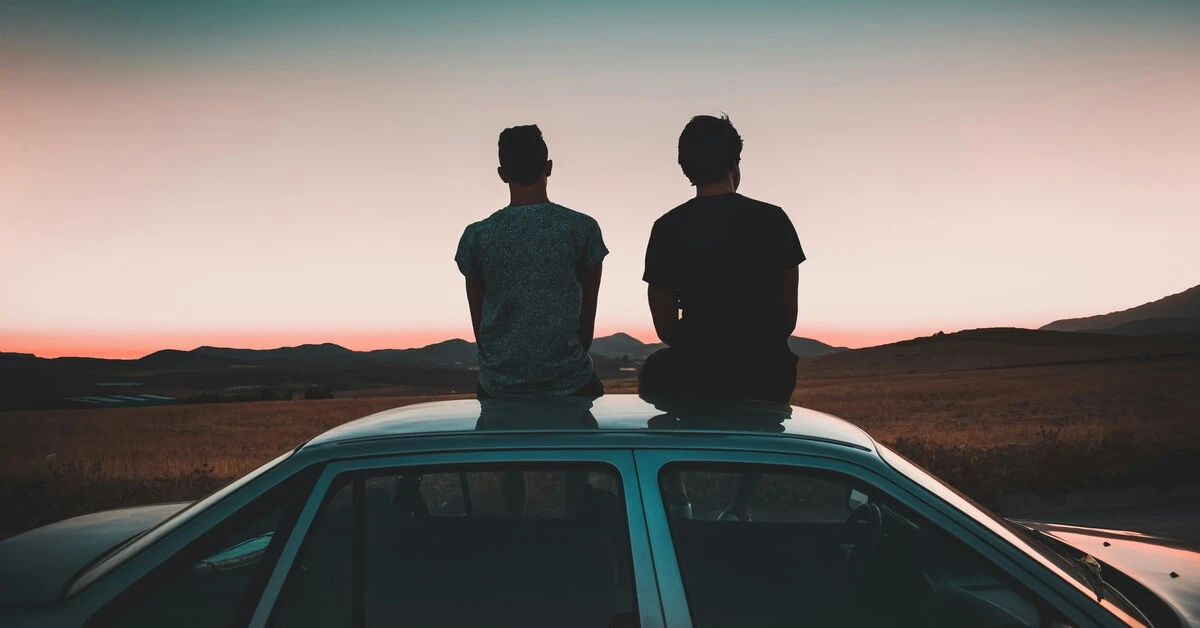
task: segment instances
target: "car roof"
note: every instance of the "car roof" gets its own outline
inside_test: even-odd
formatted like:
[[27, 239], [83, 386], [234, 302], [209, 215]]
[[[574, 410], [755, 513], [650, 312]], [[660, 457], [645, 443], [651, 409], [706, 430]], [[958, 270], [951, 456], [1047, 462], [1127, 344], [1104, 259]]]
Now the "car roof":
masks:
[[383, 411], [336, 427], [309, 441], [303, 448], [313, 448], [326, 445], [415, 436], [493, 433], [559, 433], [567, 431], [589, 430], [613, 433], [659, 433], [663, 432], [726, 435], [736, 434], [773, 435], [835, 443], [874, 452], [875, 442], [860, 428], [842, 419], [817, 411], [781, 403], [649, 397], [624, 394], [610, 394], [597, 398], [563, 397], [543, 399], [467, 399], [414, 404]]

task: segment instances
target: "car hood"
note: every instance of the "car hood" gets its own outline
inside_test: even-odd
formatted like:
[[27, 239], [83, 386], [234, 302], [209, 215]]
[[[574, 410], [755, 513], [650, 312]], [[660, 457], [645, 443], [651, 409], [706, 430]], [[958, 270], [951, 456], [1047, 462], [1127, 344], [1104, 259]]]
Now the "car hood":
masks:
[[1200, 552], [1179, 542], [1133, 532], [1024, 521], [1018, 521], [1019, 524], [1045, 533], [1092, 556], [1126, 574], [1158, 596], [1177, 614], [1185, 626], [1200, 626]]
[[145, 506], [101, 512], [72, 518], [31, 530], [0, 542], [0, 606], [20, 606], [53, 602], [70, 579], [84, 567], [112, 548], [156, 525], [187, 506], [188, 502]]

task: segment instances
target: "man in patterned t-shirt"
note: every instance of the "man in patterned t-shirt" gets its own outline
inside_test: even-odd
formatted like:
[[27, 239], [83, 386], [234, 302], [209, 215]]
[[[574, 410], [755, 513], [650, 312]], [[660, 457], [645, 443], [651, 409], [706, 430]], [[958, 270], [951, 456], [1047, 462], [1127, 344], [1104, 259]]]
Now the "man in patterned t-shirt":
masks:
[[545, 142], [536, 124], [505, 129], [499, 136], [499, 176], [510, 188], [510, 205], [465, 228], [454, 259], [466, 279], [466, 289], [477, 345], [479, 368], [479, 396], [531, 398], [571, 395], [596, 396], [603, 394], [603, 386], [595, 374], [588, 352], [592, 341], [603, 258], [608, 254], [597, 222], [588, 216], [549, 201], [546, 184], [552, 168]]

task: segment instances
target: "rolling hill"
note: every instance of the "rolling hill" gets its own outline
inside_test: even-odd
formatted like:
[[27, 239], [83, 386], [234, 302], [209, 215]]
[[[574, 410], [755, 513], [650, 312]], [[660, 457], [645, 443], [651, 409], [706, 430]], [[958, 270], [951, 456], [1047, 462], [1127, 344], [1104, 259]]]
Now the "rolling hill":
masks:
[[274, 359], [308, 361], [339, 360], [350, 356], [355, 353], [349, 349], [333, 343], [323, 343], [321, 344], [307, 344], [291, 347], [285, 347], [263, 350], [230, 348], [203, 346], [193, 349], [189, 353], [228, 360], [259, 361]]
[[977, 370], [1165, 358], [1180, 358], [1194, 360], [1200, 358], [1200, 336], [1126, 336], [1106, 334], [1036, 330], [1013, 328], [985, 328], [931, 336], [801, 360], [798, 366], [800, 378], [851, 377]]
[[1133, 335], [1145, 335], [1184, 332], [1200, 332], [1200, 284], [1182, 292], [1145, 304], [1117, 312], [1080, 318], [1058, 320], [1043, 326], [1042, 330], [1052, 331], [1093, 332]]
[[795, 336], [789, 337], [789, 347], [793, 354], [801, 358], [828, 355], [847, 351], [848, 349], [844, 347], [836, 347], [813, 339]]
[[[662, 343], [647, 344], [625, 333], [618, 333], [611, 335], [594, 339], [591, 351], [591, 355], [615, 359], [626, 357], [636, 361], [644, 360], [647, 356], [664, 347]], [[847, 350], [843, 347], [835, 347], [813, 339], [793, 336], [789, 340], [789, 347], [793, 353], [802, 358], [835, 353]]]
[[476, 351], [475, 344], [462, 339], [453, 339], [417, 348], [396, 350], [392, 349], [375, 350], [368, 352], [366, 356], [414, 367], [436, 367], [459, 368], [476, 365]]
[[594, 356], [601, 356], [616, 359], [626, 356], [634, 360], [641, 360], [665, 346], [660, 343], [647, 344], [625, 333], [619, 332], [609, 336], [594, 338], [590, 353]]

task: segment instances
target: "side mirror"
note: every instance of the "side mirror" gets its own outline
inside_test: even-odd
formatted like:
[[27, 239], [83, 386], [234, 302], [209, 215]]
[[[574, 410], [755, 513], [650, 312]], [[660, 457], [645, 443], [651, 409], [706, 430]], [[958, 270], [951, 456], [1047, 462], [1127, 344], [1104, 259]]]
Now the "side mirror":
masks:
[[202, 560], [193, 565], [193, 571], [197, 574], [206, 574], [234, 569], [244, 566], [257, 563], [269, 546], [273, 538], [273, 532], [269, 532], [260, 536], [249, 539]]

